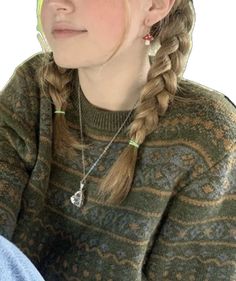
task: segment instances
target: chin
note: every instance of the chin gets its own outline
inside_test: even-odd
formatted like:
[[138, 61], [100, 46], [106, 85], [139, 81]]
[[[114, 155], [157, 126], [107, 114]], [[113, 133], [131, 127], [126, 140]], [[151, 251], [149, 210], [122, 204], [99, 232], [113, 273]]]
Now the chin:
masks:
[[60, 67], [69, 69], [73, 69], [78, 68], [74, 61], [72, 56], [58, 55], [54, 52], [53, 53], [53, 58], [57, 66], [58, 65]]

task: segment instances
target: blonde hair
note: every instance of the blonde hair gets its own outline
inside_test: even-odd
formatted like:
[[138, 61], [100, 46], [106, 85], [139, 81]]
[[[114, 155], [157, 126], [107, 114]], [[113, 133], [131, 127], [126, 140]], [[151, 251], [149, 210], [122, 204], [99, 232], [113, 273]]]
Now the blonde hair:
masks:
[[[170, 103], [176, 100], [182, 102], [184, 99], [175, 95], [178, 89], [192, 45], [191, 37], [195, 16], [194, 8], [191, 0], [176, 0], [170, 12], [164, 19], [152, 26], [150, 33], [154, 36], [155, 40], [150, 43], [154, 46], [161, 45], [154, 56], [150, 57], [151, 66], [147, 78], [147, 82], [141, 90], [140, 95], [140, 102], [134, 112], [134, 119], [127, 129], [128, 134], [127, 145], [111, 168], [106, 176], [101, 180], [99, 188], [99, 198], [110, 204], [119, 204], [127, 197], [132, 185], [138, 153], [138, 149], [128, 144], [128, 140], [131, 139], [141, 145], [147, 136], [157, 129], [159, 120], [159, 116], [163, 116], [166, 112]], [[72, 90], [71, 83], [77, 74], [77, 70], [73, 69], [67, 69], [57, 66], [49, 52], [46, 52], [42, 62], [42, 66], [38, 69], [38, 78], [44, 94], [50, 96], [56, 109], [66, 111], [67, 105], [67, 100]], [[57, 152], [63, 153], [70, 157], [74, 154], [75, 149], [82, 149], [82, 144], [76, 140], [70, 132], [64, 114], [54, 114], [53, 133], [53, 153]], [[124, 40], [129, 24], [129, 18], [127, 12], [126, 25], [122, 39], [119, 43], [114, 52], [108, 61], [117, 53]], [[125, 0], [127, 11], [128, 11], [127, 1]]]

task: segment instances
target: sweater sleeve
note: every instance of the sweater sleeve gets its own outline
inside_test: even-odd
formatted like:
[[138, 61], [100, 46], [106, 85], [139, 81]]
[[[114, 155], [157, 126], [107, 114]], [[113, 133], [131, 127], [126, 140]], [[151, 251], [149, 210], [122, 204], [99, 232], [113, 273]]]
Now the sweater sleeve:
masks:
[[13, 234], [17, 222], [17, 218], [21, 208], [23, 191], [27, 184], [30, 174], [35, 162], [36, 154], [36, 129], [34, 128], [35, 118], [32, 114], [32, 105], [34, 101], [31, 75], [26, 70], [24, 65], [16, 68], [14, 73], [0, 95], [0, 234], [10, 240]]
[[206, 172], [188, 184], [177, 193], [170, 201], [165, 215], [155, 235], [154, 242], [148, 255], [144, 270], [147, 280], [152, 281], [160, 280], [165, 281], [169, 280], [173, 281], [177, 280], [194, 281], [202, 280], [213, 281], [228, 281], [236, 279], [236, 194], [236, 150], [235, 145], [230, 152]]

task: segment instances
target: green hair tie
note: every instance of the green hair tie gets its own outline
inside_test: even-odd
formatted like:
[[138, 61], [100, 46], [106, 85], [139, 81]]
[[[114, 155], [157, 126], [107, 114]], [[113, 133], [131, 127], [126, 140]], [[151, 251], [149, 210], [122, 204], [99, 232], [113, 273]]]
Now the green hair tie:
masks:
[[139, 148], [139, 144], [136, 142], [132, 140], [130, 140], [129, 143], [129, 145], [131, 145], [137, 148]]
[[53, 113], [60, 113], [65, 114], [65, 112], [63, 111], [57, 110]]

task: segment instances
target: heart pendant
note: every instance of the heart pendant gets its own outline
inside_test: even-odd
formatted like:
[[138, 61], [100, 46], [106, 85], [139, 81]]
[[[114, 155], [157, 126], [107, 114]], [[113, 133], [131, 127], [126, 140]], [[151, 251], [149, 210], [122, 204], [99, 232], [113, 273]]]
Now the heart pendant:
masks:
[[80, 208], [83, 206], [84, 200], [84, 193], [82, 189], [78, 191], [71, 197], [71, 202], [76, 206]]

